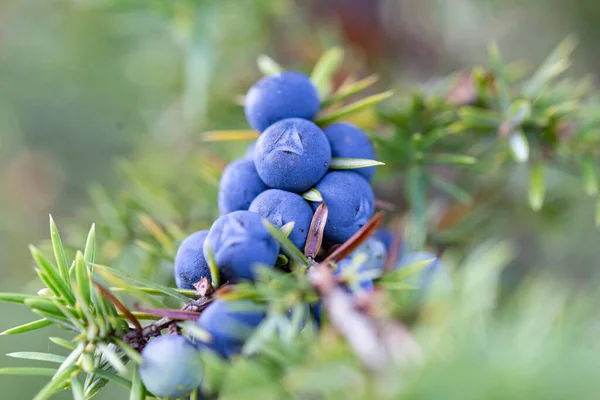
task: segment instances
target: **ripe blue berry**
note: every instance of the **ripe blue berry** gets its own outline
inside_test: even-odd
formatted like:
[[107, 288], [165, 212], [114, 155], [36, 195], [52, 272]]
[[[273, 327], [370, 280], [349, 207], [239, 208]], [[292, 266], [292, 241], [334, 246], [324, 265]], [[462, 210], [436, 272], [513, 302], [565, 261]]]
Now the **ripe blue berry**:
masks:
[[381, 228], [373, 234], [373, 237], [377, 239], [384, 244], [386, 250], [389, 250], [392, 246], [394, 240], [394, 236], [393, 234], [389, 229], [385, 228]]
[[208, 332], [211, 336], [211, 340], [207, 342], [197, 342], [197, 345], [202, 348], [208, 348], [223, 357], [229, 358], [240, 352], [244, 344], [253, 332], [256, 327], [261, 323], [265, 316], [264, 311], [255, 304], [248, 300], [234, 301], [227, 301], [219, 299], [208, 306], [202, 313], [197, 322], [197, 326]]
[[146, 388], [155, 396], [166, 397], [182, 397], [201, 385], [203, 374], [203, 365], [196, 347], [185, 338], [177, 335], [164, 335], [151, 340], [144, 348], [141, 354], [143, 361], [139, 370], [140, 377]]
[[249, 211], [236, 211], [218, 218], [210, 229], [204, 244], [204, 255], [208, 260], [208, 250], [212, 251], [215, 262], [224, 281], [236, 282], [240, 280], [254, 280], [257, 265], [261, 264], [270, 267], [274, 266], [279, 250], [279, 246], [264, 226], [260, 215]]
[[387, 257], [385, 245], [381, 241], [374, 237], [370, 237], [361, 244], [361, 245], [348, 256], [347, 256], [345, 260], [354, 260], [360, 257], [366, 260], [363, 262], [365, 270], [377, 271], [382, 272]]
[[240, 210], [247, 210], [251, 203], [257, 195], [267, 189], [267, 187], [260, 178], [257, 172], [253, 160], [241, 159], [233, 162], [224, 169], [219, 185], [218, 202], [219, 212], [223, 215]]
[[[315, 187], [321, 194], [329, 210], [327, 222], [324, 231], [324, 238], [330, 243], [343, 243], [359, 230], [362, 226], [366, 224], [373, 214], [374, 210], [374, 194], [368, 182], [361, 176], [354, 172], [348, 171], [334, 171], [328, 173]], [[311, 204], [315, 211], [319, 204], [315, 202]]]
[[299, 193], [306, 191], [318, 182], [328, 170], [331, 162], [331, 149], [326, 137], [322, 130], [312, 122], [296, 118], [291, 118], [280, 121], [272, 125], [259, 137], [255, 150], [255, 165], [261, 179], [270, 187]]
[[[376, 155], [372, 143], [366, 134], [360, 128], [348, 123], [336, 123], [326, 127], [324, 131], [331, 145], [332, 157], [351, 158], [358, 158], [376, 160]], [[370, 181], [375, 173], [376, 167], [354, 169], [354, 171]]]
[[211, 281], [211, 274], [206, 260], [203, 253], [203, 248], [205, 240], [208, 234], [208, 230], [203, 230], [194, 233], [187, 237], [179, 246], [175, 259], [174, 266], [175, 278], [177, 287], [181, 289], [194, 289], [194, 284], [200, 281], [204, 277]]
[[355, 293], [369, 292], [374, 289], [373, 280], [380, 276], [381, 271], [371, 270], [367, 269], [367, 262], [361, 263], [356, 259], [344, 259], [337, 263], [334, 273], [335, 276], [342, 279], [348, 292]]
[[287, 118], [300, 118], [310, 120], [316, 115], [320, 108], [320, 101], [318, 91], [306, 75], [296, 72], [284, 72], [277, 75], [264, 77], [252, 86], [245, 97], [245, 112], [247, 120], [252, 128], [261, 132], [274, 123]]
[[313, 211], [311, 207], [300, 195], [293, 193], [277, 189], [270, 189], [257, 196], [251, 204], [249, 210], [258, 214], [265, 218], [275, 226], [279, 228], [284, 225], [290, 222], [294, 222], [295, 224], [289, 238], [298, 249], [303, 249], [305, 245], [313, 215]]

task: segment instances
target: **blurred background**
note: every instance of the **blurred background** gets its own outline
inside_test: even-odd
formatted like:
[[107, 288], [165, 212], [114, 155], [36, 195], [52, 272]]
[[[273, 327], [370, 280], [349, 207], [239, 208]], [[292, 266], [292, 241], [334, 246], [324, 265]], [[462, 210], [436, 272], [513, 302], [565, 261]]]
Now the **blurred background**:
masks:
[[[0, 291], [38, 291], [27, 245], [48, 238], [48, 213], [52, 213], [70, 244], [83, 246], [77, 241], [93, 221], [99, 223], [99, 240], [115, 238], [113, 251], [120, 254], [137, 227], [119, 212], [119, 204], [132, 204], [159, 220], [173, 220], [183, 227], [200, 227], [214, 217], [215, 176], [202, 165], [211, 158], [199, 141], [200, 132], [211, 129], [246, 128], [242, 109], [233, 101], [260, 76], [255, 61], [258, 54], [267, 53], [288, 68], [307, 72], [325, 48], [341, 44], [347, 52], [345, 68], [358, 76], [376, 72], [382, 77], [378, 89], [392, 87], [400, 90], [484, 61], [489, 43], [496, 41], [507, 59], [524, 59], [529, 67], [535, 66], [568, 34], [574, 33], [579, 40], [573, 73], [579, 75], [600, 71], [600, 54], [595, 50], [600, 36], [600, 3], [592, 0], [531, 0], [524, 2], [505, 0], [317, 0], [313, 1], [261, 0], [0, 0]], [[480, 237], [494, 235], [515, 237], [519, 252], [514, 271], [546, 269], [569, 285], [584, 281], [598, 264], [600, 234], [594, 229], [592, 200], [585, 199], [574, 180], [559, 174], [551, 175], [548, 205], [541, 214], [535, 214], [526, 206], [525, 176], [516, 166], [504, 181], [494, 212], [479, 231]], [[24, 350], [48, 350], [47, 332], [0, 338], [0, 353]], [[28, 399], [42, 386], [42, 379], [0, 377], [3, 398]], [[32, 320], [31, 314], [15, 306], [0, 305], [0, 330]], [[242, 153], [244, 144], [215, 145], [218, 156], [227, 161]], [[118, 388], [100, 393], [99, 399], [124, 398]], [[18, 361], [0, 357], [0, 365], [21, 365]], [[394, 191], [379, 184], [392, 202]], [[111, 263], [110, 249], [105, 249], [106, 257], [99, 262]]]

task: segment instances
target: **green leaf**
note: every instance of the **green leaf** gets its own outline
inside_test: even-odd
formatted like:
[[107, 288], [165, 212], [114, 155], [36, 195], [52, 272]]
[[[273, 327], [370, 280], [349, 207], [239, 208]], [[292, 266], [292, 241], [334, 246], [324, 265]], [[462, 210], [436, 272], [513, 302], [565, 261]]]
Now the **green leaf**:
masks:
[[217, 265], [211, 248], [206, 244], [204, 248], [208, 256], [207, 258], [207, 262], [211, 275], [212, 280], [211, 285], [212, 283], [213, 288], [218, 288], [220, 283], [220, 277], [219, 270]]
[[427, 161], [432, 164], [448, 164], [458, 166], [469, 166], [475, 164], [477, 161], [477, 159], [473, 157], [467, 155], [447, 154], [438, 153], [430, 155]]
[[517, 100], [512, 104], [507, 113], [506, 117], [510, 122], [512, 126], [520, 126], [524, 121], [530, 117], [531, 113], [531, 105], [529, 101], [525, 100]]
[[69, 341], [59, 337], [50, 337], [49, 340], [54, 343], [64, 348], [71, 350], [75, 350], [76, 346], [77, 345]]
[[331, 91], [332, 81], [334, 73], [339, 67], [343, 59], [344, 53], [343, 49], [340, 47], [335, 47], [325, 51], [316, 64], [311, 74], [310, 79], [316, 87], [319, 93], [321, 99], [325, 98]]
[[85, 349], [84, 343], [79, 343], [75, 349], [66, 358], [60, 366], [56, 372], [55, 376], [59, 376], [65, 371], [71, 368], [75, 367], [76, 363], [78, 362], [79, 358], [83, 353]]
[[306, 267], [310, 265], [308, 260], [300, 250], [278, 229], [274, 226], [267, 220], [263, 218], [263, 223], [272, 236], [280, 245], [282, 250], [293, 262]]
[[375, 74], [347, 86], [342, 87], [336, 92], [331, 95], [322, 102], [321, 107], [324, 108], [328, 107], [337, 102], [342, 101], [362, 91], [371, 86], [378, 81], [378, 77]]
[[71, 388], [73, 396], [73, 400], [86, 400], [84, 392], [83, 386], [77, 377], [73, 377], [72, 379], [71, 377]]
[[30, 298], [36, 298], [36, 296], [29, 295], [17, 293], [0, 293], [0, 302], [15, 303], [20, 304], [24, 304], [25, 300], [29, 299]]
[[199, 327], [195, 323], [191, 321], [181, 321], [176, 323], [179, 326], [191, 336], [203, 342], [208, 343], [212, 342], [212, 337], [210, 333]]
[[427, 225], [428, 220], [426, 212], [426, 201], [427, 195], [426, 176], [424, 172], [421, 168], [413, 167], [408, 172], [406, 176], [406, 182], [405, 189], [410, 211], [410, 217], [406, 235], [410, 249], [417, 249], [422, 248], [426, 240], [428, 230]]
[[56, 369], [50, 368], [43, 368], [21, 367], [14, 367], [10, 368], [0, 368], [0, 375], [28, 376], [52, 376], [56, 373]]
[[293, 230], [296, 222], [292, 221], [284, 225], [280, 228], [280, 230], [286, 237], [290, 237], [289, 236]]
[[58, 308], [64, 317], [66, 317], [80, 332], [84, 332], [86, 329], [82, 321], [82, 317], [75, 309], [69, 308], [65, 306], [57, 299], [52, 298], [54, 299], [50, 299], [54, 306]]
[[322, 202], [323, 198], [320, 192], [316, 189], [313, 188], [303, 193], [302, 196], [305, 200], [313, 202]]
[[467, 192], [452, 182], [438, 175], [429, 175], [430, 179], [433, 185], [437, 187], [452, 197], [459, 202], [467, 206], [473, 204], [473, 199], [471, 195]]
[[[472, 107], [461, 107], [458, 111], [459, 118], [460, 118], [466, 128], [477, 129], [487, 129], [495, 131], [499, 127], [502, 122], [502, 116], [496, 112], [488, 110]], [[456, 130], [456, 127], [451, 130]]]
[[134, 290], [138, 287], [146, 287], [157, 291], [165, 295], [182, 302], [189, 302], [189, 298], [170, 288], [156, 284], [151, 281], [141, 278], [134, 278], [119, 269], [101, 265], [95, 263], [95, 267], [99, 273], [103, 273], [105, 277], [109, 275], [119, 278], [136, 286], [133, 286]]
[[87, 265], [91, 267], [95, 261], [96, 247], [96, 241], [95, 224], [92, 225], [88, 234], [84, 251], [84, 259]]
[[572, 37], [568, 37], [561, 42], [551, 55], [547, 58], [533, 75], [525, 84], [523, 88], [523, 93], [528, 96], [533, 97], [537, 96], [547, 84], [567, 70], [571, 64], [569, 58], [576, 46], [576, 40]]
[[263, 75], [268, 76], [278, 75], [285, 70], [275, 61], [270, 57], [266, 55], [262, 54], [257, 59], [257, 64], [259, 69]]
[[431, 259], [419, 261], [405, 266], [389, 273], [385, 277], [384, 275], [383, 281], [390, 282], [400, 282], [404, 281], [417, 274], [432, 263], [436, 259], [431, 257]]
[[131, 388], [129, 400], [144, 400], [146, 397], [146, 390], [141, 380], [138, 370], [138, 366], [135, 366], [133, 371], [132, 380], [132, 388]]
[[47, 327], [54, 323], [46, 319], [41, 319], [36, 321], [35, 321], [11, 328], [3, 331], [0, 335], [12, 335], [19, 334], [40, 329]]
[[71, 373], [73, 373], [76, 369], [76, 367], [73, 367], [66, 369], [59, 374], [52, 380], [35, 396], [33, 400], [45, 400], [49, 398], [54, 394], [60, 390], [65, 383], [69, 381]]
[[69, 268], [61, 238], [57, 227], [51, 215], [49, 216], [50, 224], [51, 240], [60, 276], [65, 283], [69, 281]]
[[519, 129], [510, 134], [509, 139], [509, 146], [511, 151], [511, 155], [514, 160], [519, 163], [523, 163], [528, 161], [529, 157], [530, 149], [529, 143], [525, 135], [521, 129]]
[[584, 188], [586, 193], [590, 196], [595, 196], [598, 192], [598, 174], [596, 160], [590, 155], [584, 155], [581, 160], [580, 166]]
[[289, 260], [285, 255], [279, 254], [276, 261], [275, 266], [276, 267], [281, 267], [287, 265], [289, 262]]
[[105, 358], [118, 374], [123, 375], [123, 376], [127, 374], [127, 370], [126, 366], [119, 355], [113, 350], [105, 344], [100, 342], [97, 345], [99, 349], [102, 353]]
[[168, 234], [159, 224], [159, 223], [148, 215], [144, 214], [139, 216], [140, 220], [144, 226], [155, 239], [169, 255], [174, 255], [177, 249], [172, 238]]
[[317, 125], [324, 126], [350, 116], [366, 109], [368, 109], [389, 98], [393, 95], [393, 91], [388, 91], [370, 96], [331, 112], [316, 119], [315, 122]]
[[[31, 253], [34, 259], [40, 268], [50, 280], [52, 285], [50, 288], [56, 290], [55, 294], [60, 297], [66, 300], [69, 305], [75, 305], [75, 299], [70, 289], [52, 264], [43, 255], [38, 249], [33, 246], [30, 246]], [[67, 270], [67, 278], [68, 276], [68, 268]]]
[[118, 384], [128, 389], [132, 389], [132, 382], [110, 371], [108, 371], [104, 369], [95, 369], [94, 374], [98, 376]]
[[49, 299], [43, 298], [32, 298], [25, 300], [25, 304], [32, 309], [41, 311], [59, 319], [68, 320], [68, 317], [64, 315], [62, 311]]
[[542, 207], [544, 202], [545, 192], [545, 163], [539, 161], [530, 167], [529, 184], [529, 204], [531, 208], [535, 211], [539, 211]]
[[87, 265], [83, 255], [79, 250], [76, 254], [76, 262], [75, 266], [76, 276], [76, 282], [78, 290], [81, 295], [81, 298], [83, 302], [80, 306], [83, 308], [89, 309], [92, 305], [91, 298], [92, 286], [92, 281], [90, 276], [90, 272]]
[[63, 356], [48, 353], [34, 352], [15, 352], [13, 353], [9, 353], [5, 355], [9, 357], [23, 359], [41, 361], [51, 362], [60, 364], [64, 362], [66, 358]]
[[338, 170], [357, 169], [385, 165], [385, 163], [375, 160], [355, 158], [347, 158], [335, 157], [331, 159], [330, 169], [334, 170]]

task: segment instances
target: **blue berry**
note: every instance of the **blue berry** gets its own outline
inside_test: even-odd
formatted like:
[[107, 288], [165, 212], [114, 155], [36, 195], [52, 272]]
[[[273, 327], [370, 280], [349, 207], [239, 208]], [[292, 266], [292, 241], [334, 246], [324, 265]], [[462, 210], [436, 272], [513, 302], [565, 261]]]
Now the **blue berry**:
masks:
[[300, 195], [293, 193], [277, 189], [270, 189], [257, 196], [251, 204], [249, 210], [258, 214], [265, 218], [275, 226], [279, 228], [284, 225], [290, 222], [294, 222], [295, 224], [289, 238], [298, 249], [304, 249], [313, 214], [312, 208]]
[[[374, 194], [368, 182], [357, 173], [349, 171], [334, 171], [328, 173], [315, 187], [321, 194], [328, 208], [328, 219], [324, 231], [324, 238], [331, 243], [342, 243], [347, 240], [369, 221], [374, 211]], [[320, 205], [316, 202], [311, 204], [314, 210]]]
[[384, 244], [386, 250], [390, 250], [393, 244], [394, 238], [394, 234], [389, 229], [385, 228], [381, 228], [373, 234], [373, 237], [377, 239]]
[[349, 291], [354, 292], [359, 292], [372, 291], [374, 287], [373, 280], [380, 277], [382, 273], [386, 258], [385, 246], [378, 240], [372, 237], [368, 239], [346, 258], [338, 262], [334, 274], [344, 280]]
[[357, 264], [351, 260], [345, 259], [337, 263], [334, 273], [335, 276], [343, 280], [345, 287], [348, 292], [355, 293], [369, 292], [374, 289], [373, 280], [378, 277], [372, 271], [368, 271], [365, 267], [365, 264]]
[[182, 336], [174, 335], [164, 335], [151, 340], [144, 348], [141, 355], [143, 361], [139, 370], [140, 377], [146, 388], [155, 396], [166, 397], [182, 397], [193, 390], [200, 386], [203, 376], [203, 365], [197, 348]]
[[318, 182], [326, 174], [331, 162], [331, 148], [323, 131], [315, 124], [306, 120], [295, 118], [280, 121], [272, 125], [259, 137], [255, 150], [255, 165], [261, 179], [270, 187], [299, 193], [306, 191]]
[[208, 248], [212, 251], [215, 262], [224, 281], [236, 282], [240, 280], [254, 280], [258, 263], [271, 268], [275, 263], [279, 250], [279, 246], [264, 226], [260, 215], [249, 211], [236, 211], [218, 218], [210, 229], [204, 245], [204, 255], [208, 260]]
[[262, 132], [274, 123], [287, 118], [300, 118], [310, 120], [317, 114], [320, 108], [320, 101], [318, 91], [306, 75], [296, 72], [284, 72], [274, 76], [264, 77], [252, 86], [245, 97], [245, 113], [248, 122], [253, 129]]
[[194, 233], [187, 237], [179, 246], [175, 259], [174, 266], [175, 278], [177, 287], [181, 289], [194, 289], [194, 284], [200, 281], [204, 277], [211, 281], [211, 274], [203, 252], [203, 248], [205, 240], [208, 234], [208, 230], [203, 230]]
[[251, 335], [257, 326], [261, 323], [265, 316], [264, 311], [255, 304], [248, 300], [234, 301], [227, 301], [218, 299], [208, 306], [202, 313], [197, 322], [197, 326], [208, 332], [211, 336], [211, 340], [207, 342], [198, 342], [197, 345], [202, 348], [208, 348], [223, 357], [229, 358], [240, 352], [245, 342]]
[[257, 172], [253, 160], [241, 159], [233, 162], [224, 169], [219, 185], [218, 202], [219, 212], [223, 215], [240, 210], [247, 210], [251, 203], [257, 195], [267, 189], [267, 187], [260, 178]]
[[361, 245], [348, 256], [347, 256], [345, 260], [354, 260], [360, 257], [362, 259], [364, 256], [365, 261], [363, 262], [365, 270], [377, 271], [382, 272], [387, 257], [385, 245], [379, 239], [372, 237], [367, 238]]
[[[349, 123], [336, 123], [326, 127], [324, 131], [331, 145], [332, 157], [349, 158], [358, 158], [376, 160], [376, 155], [372, 143], [366, 134], [359, 128]], [[375, 173], [376, 167], [354, 169], [354, 171], [370, 181]]]

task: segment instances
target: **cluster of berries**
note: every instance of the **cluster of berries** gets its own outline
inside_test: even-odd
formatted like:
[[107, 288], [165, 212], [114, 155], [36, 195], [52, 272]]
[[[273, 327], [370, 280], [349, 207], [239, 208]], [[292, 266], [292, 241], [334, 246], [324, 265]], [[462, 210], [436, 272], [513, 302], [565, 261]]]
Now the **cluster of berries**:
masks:
[[[191, 289], [204, 278], [213, 282], [208, 260], [214, 260], [222, 282], [254, 281], [258, 267], [274, 267], [281, 248], [264, 225], [263, 218], [278, 228], [293, 222], [293, 227], [287, 238], [300, 249], [304, 249], [314, 214], [321, 202], [308, 202], [302, 195], [310, 189], [316, 189], [327, 206], [328, 212], [322, 240], [329, 246], [345, 242], [373, 216], [375, 205], [374, 195], [369, 183], [375, 172], [373, 167], [350, 170], [331, 170], [332, 158], [376, 159], [372, 143], [363, 131], [348, 123], [334, 123], [322, 129], [311, 121], [319, 111], [321, 102], [316, 88], [307, 76], [296, 72], [284, 72], [259, 80], [245, 96], [245, 113], [250, 126], [260, 133], [258, 140], [250, 146], [244, 157], [228, 165], [223, 172], [219, 188], [218, 205], [221, 216], [210, 229], [193, 233], [181, 243], [175, 259], [175, 278], [178, 288]], [[204, 310], [196, 325], [211, 335], [211, 341], [192, 343], [182, 336], [166, 335], [153, 339], [142, 352], [143, 364], [139, 372], [145, 385], [154, 395], [179, 397], [199, 386], [202, 376], [196, 351], [209, 350], [227, 359], [240, 352], [245, 342], [266, 315], [250, 301], [232, 301], [216, 300]], [[381, 240], [371, 237], [347, 258], [338, 263], [334, 273], [351, 293], [373, 290], [373, 280], [381, 276], [388, 248]], [[319, 304], [310, 307], [318, 325], [319, 321]]]

